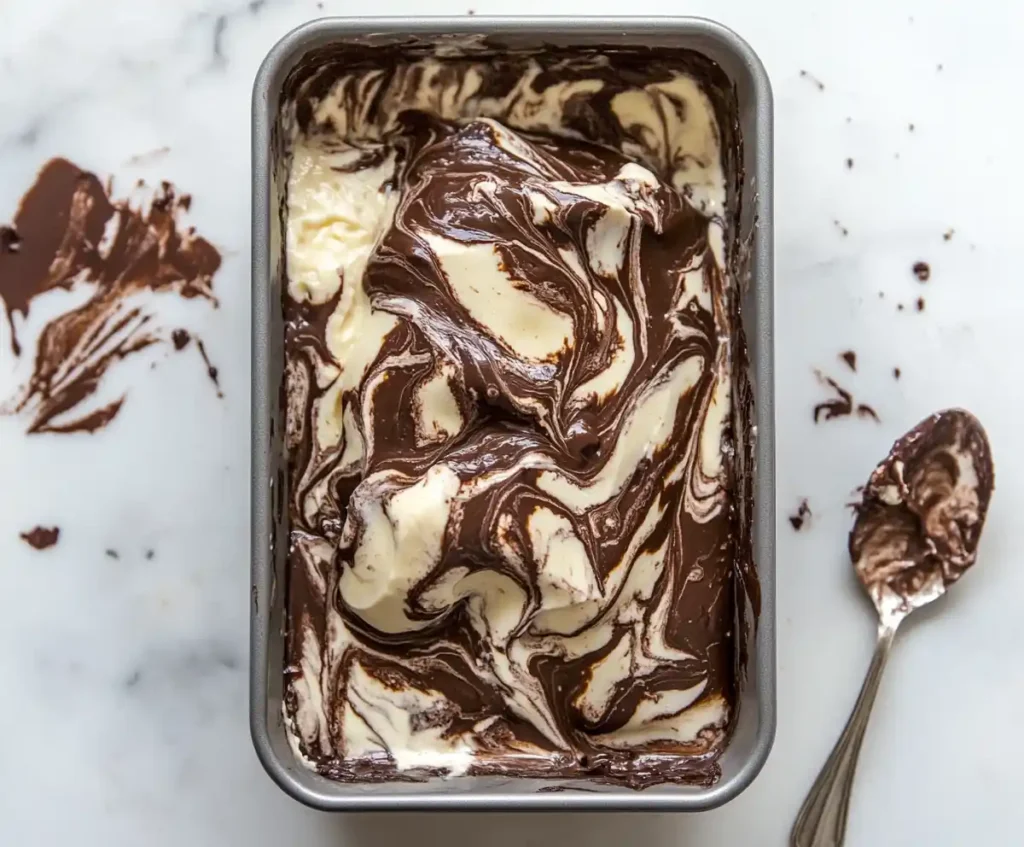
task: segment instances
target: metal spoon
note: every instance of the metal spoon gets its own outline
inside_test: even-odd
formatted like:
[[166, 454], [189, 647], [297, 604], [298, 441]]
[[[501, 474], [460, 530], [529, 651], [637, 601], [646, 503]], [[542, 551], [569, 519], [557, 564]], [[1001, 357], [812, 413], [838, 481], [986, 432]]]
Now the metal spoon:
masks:
[[973, 564], [992, 491], [994, 472], [989, 444], [983, 426], [968, 412], [954, 408], [929, 417], [897, 441], [890, 452], [868, 480], [848, 544], [854, 568], [879, 613], [878, 640], [866, 678], [850, 718], [798, 814], [791, 835], [791, 847], [840, 847], [844, 841], [848, 809], [857, 759], [881, 677], [898, 626], [910, 612], [937, 599]]

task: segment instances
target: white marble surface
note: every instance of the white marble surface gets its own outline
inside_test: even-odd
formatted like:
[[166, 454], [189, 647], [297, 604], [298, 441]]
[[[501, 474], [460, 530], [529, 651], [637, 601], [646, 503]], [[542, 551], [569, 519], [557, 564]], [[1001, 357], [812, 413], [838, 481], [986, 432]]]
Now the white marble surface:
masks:
[[[848, 845], [1021, 843], [1024, 730], [1018, 703], [1024, 693], [1024, 570], [1009, 548], [1024, 502], [1024, 448], [1014, 444], [1024, 401], [1015, 379], [1024, 308], [1019, 266], [1019, 198], [1024, 195], [1017, 80], [1024, 76], [1024, 8], [998, 0], [952, 3], [876, 0], [843, 5], [812, 0], [691, 0], [687, 3], [524, 0], [514, 7], [491, 0], [430, 3], [434, 13], [693, 13], [716, 17], [745, 35], [766, 62], [776, 95], [779, 727], [773, 755], [754, 786], [726, 808], [702, 816], [328, 816], [310, 812], [283, 796], [263, 774], [249, 743], [246, 709], [248, 574], [249, 257], [249, 92], [257, 64], [275, 40], [296, 23], [326, 13], [410, 14], [423, 6], [408, 0], [382, 0], [371, 7], [347, 2], [4, 0], [0, 7], [0, 219], [9, 219], [40, 163], [57, 154], [128, 184], [139, 176], [170, 179], [195, 195], [192, 221], [226, 256], [215, 285], [222, 307], [173, 303], [174, 319], [203, 332], [225, 389], [219, 401], [194, 360], [161, 352], [124, 364], [106, 390], [129, 386], [130, 398], [116, 422], [98, 436], [24, 436], [24, 420], [0, 416], [0, 692], [0, 844], [9, 845], [488, 844], [782, 845], [796, 809], [851, 706], [871, 649], [874, 626], [845, 561], [846, 501], [894, 436], [936, 407], [962, 403], [987, 423], [998, 462], [997, 488], [979, 565], [935, 613], [925, 613], [900, 638], [862, 754]], [[881, 424], [851, 418], [813, 426], [810, 408], [827, 396], [813, 369], [834, 375], [880, 412]], [[6, 397], [26, 372], [0, 326], [0, 394]], [[29, 548], [17, 534], [38, 524], [61, 526], [60, 544], [44, 553]], [[58, 292], [37, 303], [22, 335], [28, 340], [69, 295]], [[785, 518], [807, 496], [815, 516], [799, 534]], [[919, 258], [932, 264], [932, 280], [922, 287], [909, 270]], [[858, 352], [858, 373], [848, 373], [836, 354], [851, 347]], [[165, 146], [167, 154], [133, 166], [130, 157]]]

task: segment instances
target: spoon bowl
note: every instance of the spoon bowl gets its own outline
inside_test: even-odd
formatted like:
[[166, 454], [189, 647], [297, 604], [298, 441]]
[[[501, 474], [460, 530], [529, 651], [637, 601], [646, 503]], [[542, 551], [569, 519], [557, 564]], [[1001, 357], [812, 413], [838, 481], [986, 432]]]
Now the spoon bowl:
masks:
[[856, 572], [879, 616], [878, 640], [868, 673], [853, 711], [842, 734], [799, 811], [791, 836], [792, 847], [839, 847], [844, 843], [846, 822], [857, 759], [881, 677], [897, 628], [907, 615], [943, 595], [976, 561], [978, 544], [994, 486], [994, 469], [989, 443], [983, 427], [973, 415], [961, 409], [950, 409], [930, 416], [896, 441], [886, 458], [875, 469], [864, 487], [848, 549]]

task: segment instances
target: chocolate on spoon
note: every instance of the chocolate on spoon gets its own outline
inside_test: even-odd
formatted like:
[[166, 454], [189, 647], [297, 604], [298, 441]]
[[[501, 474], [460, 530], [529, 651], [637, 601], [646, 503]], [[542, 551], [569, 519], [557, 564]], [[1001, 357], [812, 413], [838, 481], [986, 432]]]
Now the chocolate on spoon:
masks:
[[976, 560], [977, 548], [994, 485], [994, 469], [986, 431], [972, 414], [958, 408], [933, 414], [895, 442], [887, 457], [875, 468], [866, 485], [849, 540], [850, 555], [857, 573], [879, 614], [878, 642], [868, 674], [848, 723], [799, 812], [791, 836], [792, 847], [838, 847], [842, 845], [857, 758], [881, 676], [898, 626], [910, 612], [940, 597]]
[[884, 461], [874, 470], [866, 485], [848, 545], [855, 570], [883, 620], [900, 617], [942, 595], [974, 562], [993, 487], [993, 466], [988, 440], [980, 423], [967, 411], [955, 409], [933, 414], [897, 441]]

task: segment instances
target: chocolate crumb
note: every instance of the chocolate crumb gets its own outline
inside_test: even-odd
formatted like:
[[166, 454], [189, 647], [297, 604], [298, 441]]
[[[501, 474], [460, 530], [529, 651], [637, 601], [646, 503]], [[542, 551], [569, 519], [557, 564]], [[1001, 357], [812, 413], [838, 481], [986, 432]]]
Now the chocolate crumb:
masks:
[[789, 516], [789, 520], [792, 526], [795, 531], [800, 531], [805, 523], [812, 515], [807, 499], [805, 497], [800, 503], [795, 514]]
[[925, 282], [929, 280], [931, 272], [930, 266], [927, 262], [919, 261], [912, 266], [913, 273], [920, 282]]
[[824, 376], [821, 372], [817, 372], [818, 378], [823, 381], [837, 393], [838, 398], [815, 405], [813, 412], [813, 420], [817, 424], [823, 413], [825, 422], [834, 418], [850, 415], [853, 407], [852, 395], [829, 377]]
[[954, 228], [950, 228], [943, 233], [943, 240], [948, 242], [952, 239], [955, 232]]
[[861, 403], [856, 407], [856, 412], [859, 417], [870, 417], [877, 422], [881, 421], [876, 411], [869, 405]]
[[191, 338], [190, 334], [185, 329], [177, 329], [172, 332], [172, 342], [176, 350], [181, 350], [190, 343]]
[[897, 305], [897, 310], [899, 311], [903, 311], [904, 309], [904, 304], [900, 303], [898, 304]]
[[879, 291], [878, 294], [879, 299], [884, 299], [885, 295], [883, 291]]
[[938, 63], [936, 69], [939, 73], [940, 72], [943, 70], [943, 65], [942, 63]]
[[146, 560], [152, 560], [155, 555], [155, 551], [151, 549], [147, 549], [144, 554]]
[[467, 11], [467, 15], [471, 16], [475, 15], [475, 10], [473, 9], [468, 9]]
[[0, 254], [9, 253], [15, 253], [19, 252], [21, 240], [16, 230], [10, 226], [0, 226]]
[[895, 380], [899, 380], [901, 376], [901, 369], [898, 367], [894, 367], [893, 372], [893, 376]]
[[848, 169], [852, 169], [854, 164], [854, 160], [851, 158], [847, 158], [846, 161], [846, 166]]
[[836, 226], [844, 237], [849, 235], [849, 230], [844, 226], [837, 220], [833, 220], [834, 225]]
[[913, 123], [909, 123], [908, 125], [908, 129], [911, 133], [915, 131], [915, 124]]
[[46, 527], [38, 526], [30, 530], [19, 535], [24, 541], [37, 550], [43, 550], [53, 546], [58, 542], [60, 531], [59, 527]]
[[851, 393], [839, 385], [835, 380], [819, 371], [815, 371], [817, 377], [837, 394], [836, 398], [815, 405], [813, 409], [813, 419], [816, 424], [822, 420], [827, 421], [836, 418], [849, 416], [855, 413], [860, 417], [871, 417], [879, 421], [878, 415], [871, 406], [863, 403], [855, 404]]
[[116, 560], [120, 559], [117, 551], [113, 549], [105, 549], [105, 555], [109, 558]]
[[845, 120], [847, 124], [852, 123], [852, 118], [851, 116], [847, 116]]
[[916, 307], [917, 311], [922, 312], [925, 308], [925, 302], [924, 298], [918, 298], [916, 302]]
[[856, 371], [856, 353], [852, 350], [848, 350], [840, 353], [840, 358], [849, 366], [852, 371]]
[[219, 384], [219, 373], [217, 368], [211, 364], [210, 360], [203, 341], [197, 337], [197, 345], [200, 353], [207, 368], [207, 373], [210, 379], [213, 383], [217, 391], [217, 396], [223, 398], [223, 394]]

